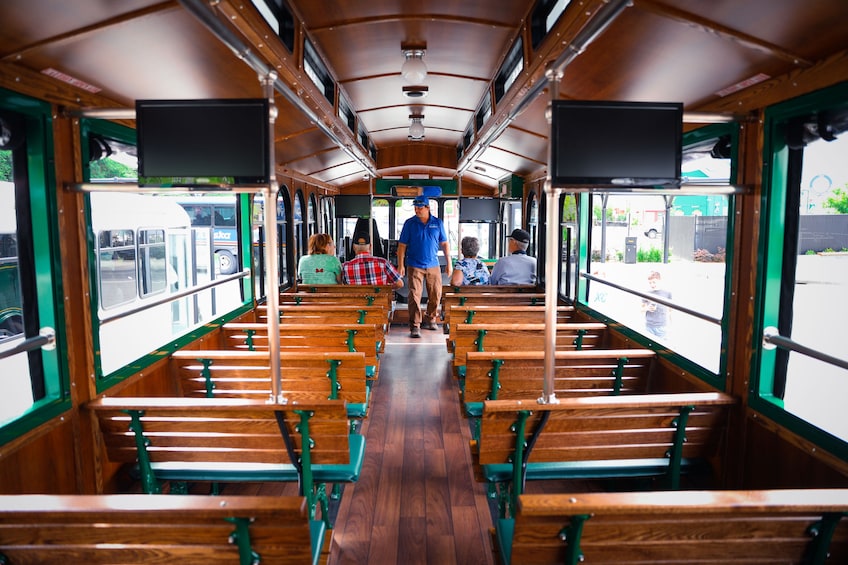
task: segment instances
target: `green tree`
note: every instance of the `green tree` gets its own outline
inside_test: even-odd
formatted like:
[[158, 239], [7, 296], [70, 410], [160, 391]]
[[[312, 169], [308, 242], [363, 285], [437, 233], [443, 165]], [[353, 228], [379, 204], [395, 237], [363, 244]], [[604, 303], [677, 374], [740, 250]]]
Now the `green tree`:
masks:
[[125, 178], [137, 178], [137, 172], [133, 169], [119, 162], [109, 159], [103, 159], [90, 163], [90, 179]]
[[[833, 196], [828, 197], [823, 206], [826, 208], [831, 208], [840, 214], [848, 214], [848, 191], [841, 188], [838, 188], [833, 191]], [[847, 184], [845, 188], [848, 188]]]
[[13, 181], [12, 172], [11, 151], [4, 150], [0, 150], [0, 181]]

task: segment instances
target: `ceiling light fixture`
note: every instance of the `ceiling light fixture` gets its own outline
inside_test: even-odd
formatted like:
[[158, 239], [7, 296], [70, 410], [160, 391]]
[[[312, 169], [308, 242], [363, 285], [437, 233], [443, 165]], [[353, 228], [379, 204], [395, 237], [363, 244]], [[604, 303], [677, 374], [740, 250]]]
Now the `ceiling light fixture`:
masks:
[[426, 45], [408, 45], [402, 44], [401, 49], [404, 55], [405, 60], [401, 68], [401, 74], [406, 81], [411, 84], [419, 85], [426, 79], [427, 73], [427, 67], [423, 61], [423, 57], [426, 50]]
[[412, 122], [409, 128], [409, 139], [414, 141], [418, 141], [424, 138], [425, 134], [425, 129], [422, 122], [424, 118], [424, 114], [411, 114], [409, 117]]

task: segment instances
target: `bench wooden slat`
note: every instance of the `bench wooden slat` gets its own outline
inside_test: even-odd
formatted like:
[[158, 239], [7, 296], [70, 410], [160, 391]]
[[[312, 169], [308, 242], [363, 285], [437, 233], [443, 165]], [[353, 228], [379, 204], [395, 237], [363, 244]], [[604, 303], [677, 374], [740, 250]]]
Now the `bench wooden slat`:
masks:
[[[615, 391], [616, 375], [621, 362], [621, 383], [619, 393], [647, 393], [651, 367], [657, 353], [647, 349], [589, 349], [585, 350], [555, 351], [553, 391], [557, 398], [595, 394], [610, 394]], [[528, 398], [543, 391], [545, 373], [544, 350], [528, 351], [472, 352], [466, 353], [466, 364], [463, 399], [465, 403], [482, 402], [491, 398], [496, 393], [497, 399], [504, 400]], [[492, 390], [495, 370], [499, 386], [497, 391]]]
[[249, 559], [240, 559], [238, 546], [230, 541], [237, 527], [226, 519], [241, 519], [250, 543], [248, 547], [261, 556], [263, 563], [302, 564], [317, 563], [325, 533], [320, 523], [309, 522], [304, 498], [291, 496], [269, 497], [248, 496], [230, 497], [147, 495], [1, 495], [0, 500], [0, 553], [12, 563], [147, 563], [250, 563]]
[[[670, 488], [678, 488], [680, 471], [700, 461], [704, 465], [715, 460], [723, 445], [729, 407], [735, 403], [734, 398], [723, 393], [679, 393], [675, 394], [641, 394], [621, 396], [589, 396], [560, 399], [558, 403], [542, 404], [533, 399], [484, 401], [479, 441], [472, 445], [483, 478], [501, 491], [500, 516], [510, 515], [525, 480], [535, 480], [623, 476], [640, 477], [667, 475]], [[529, 455], [523, 452], [532, 445]]]
[[[830, 554], [827, 563], [843, 563], [848, 557], [848, 518], [837, 522], [828, 546], [817, 548], [816, 543], [825, 537], [811, 535], [811, 528], [819, 524], [824, 516], [834, 513], [836, 519], [848, 513], [848, 489], [789, 489], [765, 491], [693, 491], [626, 493], [600, 493], [520, 495], [516, 520], [505, 519], [498, 522], [498, 540], [504, 563], [528, 564], [597, 563], [797, 563], [808, 562], [816, 549], [823, 555]], [[563, 540], [563, 531], [571, 533], [569, 541]]]
[[[364, 352], [370, 378], [377, 378], [379, 370], [379, 352], [380, 342], [375, 324], [280, 324], [280, 351], [315, 350], [328, 353], [343, 352]], [[244, 350], [268, 351], [268, 329], [266, 324], [252, 323], [227, 323], [222, 326], [221, 331], [222, 349]]]
[[[532, 323], [530, 324], [457, 324], [455, 340], [453, 346], [455, 367], [466, 366], [466, 354], [471, 351], [502, 351], [545, 350], [545, 323]], [[586, 323], [569, 323], [557, 324], [557, 336], [556, 345], [558, 350], [603, 348], [607, 345], [608, 337], [606, 324], [594, 322]], [[484, 333], [482, 347], [478, 341], [482, 331]], [[578, 349], [576, 342], [579, 338], [580, 346]]]
[[[243, 397], [270, 398], [272, 388], [269, 355], [267, 351], [197, 350], [176, 352], [170, 356], [171, 371], [179, 385], [182, 396]], [[365, 352], [328, 352], [312, 350], [291, 350], [280, 353], [281, 367], [281, 389], [285, 395], [292, 395], [298, 398], [330, 398], [333, 392], [328, 374], [334, 370], [339, 387], [335, 392], [337, 397], [367, 409], [368, 391]], [[210, 393], [207, 388], [210, 382], [213, 387]]]
[[145, 492], [159, 493], [161, 480], [188, 481], [296, 481], [301, 483], [309, 505], [310, 517], [314, 518], [319, 503], [326, 527], [330, 528], [325, 483], [355, 482], [360, 475], [364, 454], [365, 441], [362, 435], [350, 434], [346, 403], [341, 400], [314, 400], [291, 399], [285, 404], [250, 399], [230, 398], [217, 399], [152, 397], [146, 398], [101, 397], [85, 405], [96, 414], [107, 457], [115, 462], [129, 462], [132, 452], [138, 463]]

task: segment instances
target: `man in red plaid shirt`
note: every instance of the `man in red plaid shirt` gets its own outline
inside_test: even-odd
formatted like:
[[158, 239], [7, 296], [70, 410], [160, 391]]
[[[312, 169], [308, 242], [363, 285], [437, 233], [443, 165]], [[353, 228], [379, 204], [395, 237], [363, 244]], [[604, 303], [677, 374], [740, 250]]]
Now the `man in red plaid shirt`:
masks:
[[353, 249], [356, 255], [354, 259], [344, 263], [342, 267], [343, 283], [354, 285], [392, 285], [395, 290], [404, 286], [403, 279], [395, 267], [384, 258], [372, 256], [370, 238], [369, 234], [363, 233], [356, 236], [353, 242]]

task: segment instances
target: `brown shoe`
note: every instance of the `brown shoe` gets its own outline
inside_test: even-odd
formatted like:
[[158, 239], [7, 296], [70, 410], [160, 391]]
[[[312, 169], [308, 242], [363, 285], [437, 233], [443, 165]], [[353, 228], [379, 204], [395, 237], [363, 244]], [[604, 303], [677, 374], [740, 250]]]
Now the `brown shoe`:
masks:
[[436, 324], [432, 322], [422, 322], [421, 324], [421, 328], [423, 329], [432, 330], [436, 330], [437, 328]]
[[420, 332], [418, 327], [413, 327], [411, 328], [410, 329], [410, 337], [415, 338], [420, 338]]

